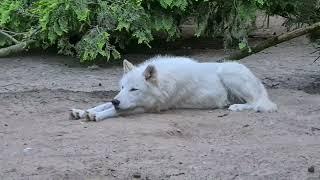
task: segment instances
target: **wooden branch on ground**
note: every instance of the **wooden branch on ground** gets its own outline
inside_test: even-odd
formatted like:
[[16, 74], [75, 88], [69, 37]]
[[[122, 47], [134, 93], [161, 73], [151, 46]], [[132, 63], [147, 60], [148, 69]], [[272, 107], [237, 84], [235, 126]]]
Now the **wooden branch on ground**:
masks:
[[[17, 33], [9, 31], [3, 30], [0, 29], [0, 34], [1, 34], [11, 40], [11, 41], [15, 44], [7, 47], [1, 48], [0, 49], [0, 58], [3, 57], [5, 57], [15, 53], [18, 53], [24, 51], [31, 43], [36, 42], [33, 40], [19, 41], [9, 34], [9, 33], [16, 34], [20, 34], [22, 33]], [[32, 34], [32, 35], [38, 32], [39, 30], [39, 28], [37, 28]]]
[[34, 40], [28, 40], [30, 41], [23, 42], [19, 42], [19, 43], [8, 47], [2, 48], [0, 50], [0, 58], [3, 57], [5, 57], [15, 53], [18, 53], [23, 51], [27, 49], [25, 48], [30, 44], [34, 42]]
[[17, 44], [20, 42], [17, 40], [12, 36], [5, 32], [1, 30], [0, 29], [0, 34], [4, 35], [6, 37], [12, 41], [16, 44]]
[[0, 30], [14, 37], [15, 36], [22, 35], [24, 35], [29, 32], [15, 32], [7, 30], [2, 30], [4, 29]]
[[233, 60], [238, 60], [248, 56], [259, 52], [265, 49], [273, 46], [278, 44], [292, 39], [298, 37], [315, 31], [320, 30], [320, 22], [319, 22], [317, 23], [316, 23], [307, 27], [296, 29], [296, 30], [273, 37], [253, 47], [251, 47], [251, 52], [246, 48], [240, 51], [230, 55], [231, 56], [226, 57], [226, 59]]

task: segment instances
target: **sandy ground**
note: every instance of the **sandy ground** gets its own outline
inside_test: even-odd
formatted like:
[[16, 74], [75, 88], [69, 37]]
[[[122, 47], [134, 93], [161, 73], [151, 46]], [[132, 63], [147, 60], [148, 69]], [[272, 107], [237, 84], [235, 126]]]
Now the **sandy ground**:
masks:
[[[144, 114], [115, 118], [96, 123], [92, 122], [73, 121], [68, 119], [68, 111], [71, 107], [86, 108], [110, 100], [117, 90], [117, 83], [122, 73], [121, 67], [90, 69], [78, 65], [75, 59], [51, 55], [31, 55], [0, 59], [0, 179], [134, 179], [215, 179], [254, 180], [258, 179], [287, 180], [315, 180], [320, 178], [320, 62], [312, 63], [316, 57], [315, 50], [304, 36], [266, 50], [261, 53], [246, 58], [242, 62], [252, 69], [257, 76], [261, 78], [267, 87], [271, 97], [280, 107], [278, 113], [265, 114], [249, 112], [230, 112], [226, 110], [183, 110], [169, 111], [158, 114]], [[222, 50], [191, 50], [189, 55], [202, 61], [213, 61], [222, 57], [224, 53]], [[147, 57], [140, 55], [127, 55], [128, 60], [140, 61]], [[315, 170], [314, 174], [307, 170], [312, 166]]]

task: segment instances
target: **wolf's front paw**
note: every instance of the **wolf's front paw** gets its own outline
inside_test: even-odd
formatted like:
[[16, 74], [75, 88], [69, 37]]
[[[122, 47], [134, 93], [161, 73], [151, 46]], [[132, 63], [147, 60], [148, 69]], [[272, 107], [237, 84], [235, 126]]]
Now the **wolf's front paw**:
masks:
[[86, 119], [89, 121], [97, 121], [96, 114], [97, 113], [93, 112], [86, 111]]
[[77, 120], [83, 118], [85, 114], [85, 111], [78, 109], [71, 109], [70, 112], [70, 119], [75, 120]]

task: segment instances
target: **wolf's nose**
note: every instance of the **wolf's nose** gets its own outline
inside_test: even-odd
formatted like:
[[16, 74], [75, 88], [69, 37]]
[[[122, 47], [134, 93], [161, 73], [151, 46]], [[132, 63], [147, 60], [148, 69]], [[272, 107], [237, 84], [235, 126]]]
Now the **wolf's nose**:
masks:
[[110, 102], [115, 106], [119, 106], [120, 102], [119, 100], [115, 99], [114, 99]]

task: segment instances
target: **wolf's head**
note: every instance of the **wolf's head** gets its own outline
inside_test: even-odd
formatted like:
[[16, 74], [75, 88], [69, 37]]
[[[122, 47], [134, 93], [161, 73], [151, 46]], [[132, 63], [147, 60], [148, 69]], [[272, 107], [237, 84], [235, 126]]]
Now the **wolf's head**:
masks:
[[126, 60], [123, 60], [123, 68], [124, 74], [120, 82], [120, 87], [121, 89], [118, 95], [111, 101], [115, 108], [120, 111], [131, 110], [137, 108], [152, 108], [156, 101], [157, 96], [156, 96], [158, 84], [157, 75], [157, 71], [154, 65], [143, 65], [136, 68], [133, 64]]

